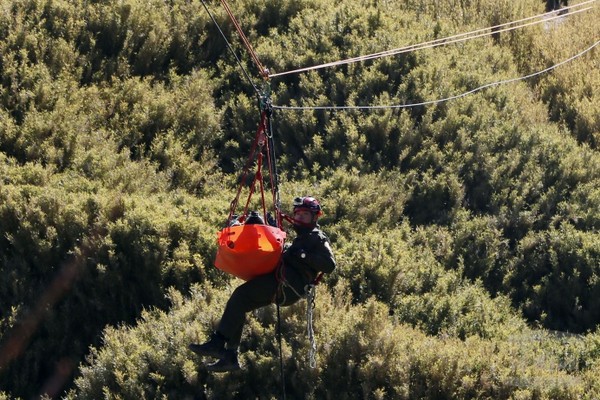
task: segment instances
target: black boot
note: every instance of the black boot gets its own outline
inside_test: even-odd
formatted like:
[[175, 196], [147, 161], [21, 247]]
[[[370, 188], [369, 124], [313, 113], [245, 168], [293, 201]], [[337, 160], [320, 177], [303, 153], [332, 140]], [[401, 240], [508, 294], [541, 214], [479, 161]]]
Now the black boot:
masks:
[[211, 372], [227, 372], [239, 370], [240, 368], [237, 355], [237, 351], [232, 349], [228, 349], [224, 351], [223, 356], [216, 362], [207, 366], [206, 369]]
[[201, 344], [190, 344], [188, 347], [189, 349], [198, 354], [204, 356], [208, 356], [218, 358], [222, 358], [225, 353], [225, 346], [226, 340], [224, 336], [217, 332], [214, 332], [211, 336], [209, 341], [205, 343]]

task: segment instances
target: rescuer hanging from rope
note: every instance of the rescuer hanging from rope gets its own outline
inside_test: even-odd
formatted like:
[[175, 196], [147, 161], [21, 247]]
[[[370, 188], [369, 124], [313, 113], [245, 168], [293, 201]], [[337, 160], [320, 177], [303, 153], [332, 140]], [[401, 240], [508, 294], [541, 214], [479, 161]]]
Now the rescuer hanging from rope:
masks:
[[[273, 303], [277, 305], [279, 352], [283, 399], [285, 396], [279, 307], [293, 304], [303, 297], [307, 298], [308, 335], [311, 341], [310, 358], [313, 367], [315, 348], [312, 327], [312, 308], [314, 304], [314, 289], [323, 273], [334, 271], [336, 265], [329, 239], [320, 229], [317, 221], [322, 214], [321, 205], [314, 197], [298, 197], [293, 202], [293, 218], [281, 214], [271, 120], [272, 106], [269, 97], [270, 88], [268, 84], [269, 71], [261, 63], [225, 0], [221, 2], [266, 83], [262, 92], [254, 84], [204, 1], [202, 4], [215, 24], [244, 74], [250, 82], [259, 98], [261, 117], [254, 143], [242, 175], [236, 197], [232, 202], [226, 227], [218, 233], [218, 247], [214, 266], [247, 281], [234, 290], [226, 306], [217, 329], [211, 336], [209, 341], [203, 344], [190, 344], [188, 348], [201, 355], [216, 358], [216, 362], [207, 366], [208, 371], [219, 372], [232, 371], [240, 368], [237, 353], [247, 312]], [[242, 214], [239, 218], [235, 214], [240, 194], [243, 188], [250, 165], [256, 160], [256, 170]], [[269, 173], [274, 219], [267, 211], [262, 170], [265, 149]], [[259, 184], [263, 218], [256, 212], [248, 209], [257, 184]], [[283, 218], [292, 223], [297, 236], [290, 244], [284, 244], [286, 234], [282, 229]]]
[[236, 288], [229, 299], [217, 328], [206, 343], [189, 345], [189, 349], [200, 355], [218, 359], [215, 363], [209, 364], [206, 369], [213, 372], [233, 371], [240, 368], [238, 360], [238, 349], [247, 312], [275, 303], [284, 306], [293, 304], [306, 295], [308, 291], [322, 273], [331, 273], [336, 265], [329, 239], [320, 229], [317, 219], [322, 215], [321, 204], [314, 197], [301, 197], [295, 199], [293, 205], [293, 216], [290, 220], [297, 235], [291, 244], [286, 244], [279, 264], [276, 269], [269, 273], [255, 277]]

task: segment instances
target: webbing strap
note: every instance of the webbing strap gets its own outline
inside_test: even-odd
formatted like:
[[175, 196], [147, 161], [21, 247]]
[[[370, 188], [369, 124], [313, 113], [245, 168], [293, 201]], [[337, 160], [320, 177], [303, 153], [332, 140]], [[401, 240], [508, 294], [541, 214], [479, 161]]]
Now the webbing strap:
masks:
[[251, 198], [255, 191], [256, 183], [258, 183], [260, 187], [261, 198], [261, 202], [263, 210], [263, 215], [266, 215], [266, 210], [264, 194], [264, 188], [262, 172], [263, 158], [263, 154], [259, 152], [257, 160], [257, 168], [252, 184], [250, 185], [248, 198], [244, 207], [244, 215], [247, 215]]
[[264, 184], [262, 171], [263, 165], [263, 149], [266, 149], [267, 155], [267, 162], [269, 173], [273, 201], [276, 217], [277, 227], [282, 229], [281, 216], [279, 207], [277, 182], [275, 168], [274, 153], [272, 149], [272, 135], [267, 124], [270, 119], [266, 110], [261, 112], [261, 117], [249, 156], [244, 167], [236, 195], [230, 205], [230, 210], [227, 221], [227, 225], [229, 225], [238, 206], [240, 196], [248, 175], [251, 164], [252, 164], [256, 158], [257, 166], [255, 174], [249, 189], [249, 193], [246, 202], [244, 206], [243, 215], [247, 215], [251, 199], [255, 191], [256, 184], [258, 183], [260, 187], [261, 199], [261, 206], [265, 220], [267, 216], [266, 201], [264, 191]]
[[244, 167], [242, 173], [236, 194], [230, 205], [230, 212], [227, 221], [227, 225], [230, 222], [237, 207], [240, 195], [249, 172], [250, 166], [253, 161], [254, 161], [256, 152], [259, 142], [264, 141], [264, 120], [266, 117], [264, 111], [261, 115], [261, 120], [260, 120], [256, 135], [252, 145], [250, 153], [247, 159]]

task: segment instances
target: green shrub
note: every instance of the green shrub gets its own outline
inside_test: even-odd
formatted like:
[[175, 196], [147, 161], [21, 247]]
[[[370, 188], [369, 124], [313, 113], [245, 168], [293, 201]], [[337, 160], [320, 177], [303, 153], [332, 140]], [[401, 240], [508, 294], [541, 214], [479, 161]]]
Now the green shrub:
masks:
[[[430, 336], [407, 326], [393, 323], [386, 306], [372, 299], [353, 306], [347, 285], [342, 282], [332, 290], [319, 286], [315, 314], [317, 369], [311, 369], [307, 362], [308, 343], [305, 330], [305, 302], [282, 310], [283, 353], [285, 384], [288, 397], [325, 398], [334, 392], [341, 399], [384, 398], [414, 399], [435, 397], [452, 398], [520, 398], [569, 399], [596, 396], [594, 364], [584, 364], [596, 359], [589, 353], [597, 350], [597, 337], [558, 336], [517, 326], [502, 342], [472, 336], [463, 341], [443, 336]], [[170, 312], [146, 311], [135, 327], [107, 328], [104, 333], [104, 347], [93, 350], [68, 398], [124, 397], [129, 398], [205, 396], [209, 398], [268, 398], [281, 396], [278, 368], [275, 308], [271, 307], [250, 314], [243, 340], [241, 358], [245, 371], [234, 374], [207, 374], [200, 365], [198, 357], [187, 350], [187, 343], [203, 340], [217, 319], [230, 291], [196, 286], [188, 299], [173, 291], [169, 292], [172, 305]]]
[[[237, 174], [246, 159], [259, 119], [254, 91], [200, 2], [25, 0], [1, 3], [0, 28], [0, 270], [6, 278], [0, 284], [0, 346], [19, 333], [27, 316], [39, 315], [28, 345], [0, 376], [3, 396], [35, 397], [57, 368], [77, 364], [92, 345], [91, 361], [78, 372], [81, 393], [91, 397], [178, 397], [200, 393], [213, 398], [275, 397], [277, 389], [273, 308], [250, 315], [243, 356], [252, 380], [203, 375], [184, 348], [189, 340], [202, 341], [225, 301], [230, 277], [214, 269], [215, 233], [224, 222]], [[585, 333], [597, 326], [598, 230], [600, 221], [596, 60], [593, 52], [536, 78], [489, 88], [457, 100], [400, 110], [340, 111], [275, 111], [272, 117], [284, 208], [295, 195], [313, 194], [323, 201], [325, 214], [321, 221], [333, 242], [339, 265], [319, 299], [318, 331], [320, 367], [307, 369], [302, 304], [284, 311], [287, 393], [305, 393], [307, 398], [328, 398], [327, 386], [335, 387], [341, 398], [560, 398], [597, 397], [597, 334], [563, 337], [524, 328], [521, 313], [533, 324]], [[456, 95], [492, 82], [514, 78], [545, 69], [587, 48], [599, 13], [594, 9], [556, 21], [448, 46], [271, 79], [268, 87], [275, 105], [381, 105], [419, 103]], [[390, 1], [383, 3], [270, 0], [235, 2], [233, 8], [264, 66], [279, 72], [436, 39], [541, 13], [544, 2], [450, 1]], [[223, 9], [210, 7], [252, 80], [258, 81], [257, 71]], [[170, 285], [185, 293], [196, 283], [193, 305], [171, 291], [172, 308], [163, 295]], [[47, 307], [39, 306], [50, 288], [58, 288]], [[106, 350], [99, 335], [106, 325], [123, 327], [105, 329]], [[191, 316], [179, 320], [179, 311], [187, 307]]]
[[496, 219], [489, 216], [473, 217], [464, 214], [464, 218], [457, 218], [452, 229], [453, 247], [452, 258], [447, 264], [453, 268], [461, 269], [465, 276], [472, 280], [481, 280], [485, 288], [493, 295], [503, 290], [503, 283], [507, 273], [507, 262], [510, 258], [510, 254], [507, 241], [498, 227]]
[[[137, 196], [100, 188], [82, 179], [68, 181], [68, 176], [50, 174], [38, 165], [26, 165], [7, 175], [13, 182], [0, 188], [0, 247], [3, 253], [0, 268], [7, 279], [2, 281], [0, 305], [4, 318], [1, 324], [3, 341], [19, 333], [22, 325], [29, 318], [34, 318], [34, 328], [23, 339], [31, 343], [1, 376], [3, 386], [20, 395], [31, 395], [40, 388], [31, 384], [48, 376], [60, 360], [79, 360], [85, 353], [89, 344], [98, 342], [98, 333], [105, 325], [134, 320], [145, 307], [156, 306], [165, 307], [164, 290], [173, 285], [186, 291], [193, 282], [211, 280], [217, 283], [223, 280], [211, 266], [214, 255], [215, 222], [219, 215], [206, 219], [206, 208], [215, 206], [207, 202], [200, 202], [184, 194], [159, 195], [138, 191]], [[93, 190], [88, 193], [80, 191], [84, 182]], [[47, 299], [48, 303], [40, 312], [39, 299]], [[222, 209], [226, 204], [217, 202]]]
[[527, 318], [540, 321], [549, 328], [564, 331], [583, 332], [596, 327], [598, 307], [594, 304], [598, 290], [597, 280], [600, 252], [598, 234], [591, 232], [581, 232], [569, 224], [563, 224], [559, 228], [537, 233], [533, 233], [523, 240], [518, 255], [508, 277], [514, 301], [519, 304]]

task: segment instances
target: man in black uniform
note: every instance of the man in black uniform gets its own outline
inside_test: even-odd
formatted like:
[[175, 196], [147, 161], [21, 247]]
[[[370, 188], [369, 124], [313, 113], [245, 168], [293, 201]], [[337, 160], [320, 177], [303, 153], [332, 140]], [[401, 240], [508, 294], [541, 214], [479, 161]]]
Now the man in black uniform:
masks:
[[269, 305], [277, 301], [284, 306], [297, 302], [305, 293], [305, 287], [314, 281], [321, 272], [333, 272], [336, 265], [329, 240], [319, 228], [317, 221], [322, 214], [320, 203], [313, 197], [301, 197], [294, 200], [293, 209], [294, 213], [293, 226], [297, 235], [290, 245], [285, 245], [282, 264], [272, 273], [262, 275], [248, 281], [236, 288], [228, 301], [217, 329], [211, 336], [209, 341], [203, 344], [190, 344], [188, 348], [198, 354], [218, 358], [218, 361], [207, 366], [208, 371], [219, 372], [232, 371], [240, 368], [237, 357], [237, 353], [247, 312]]

